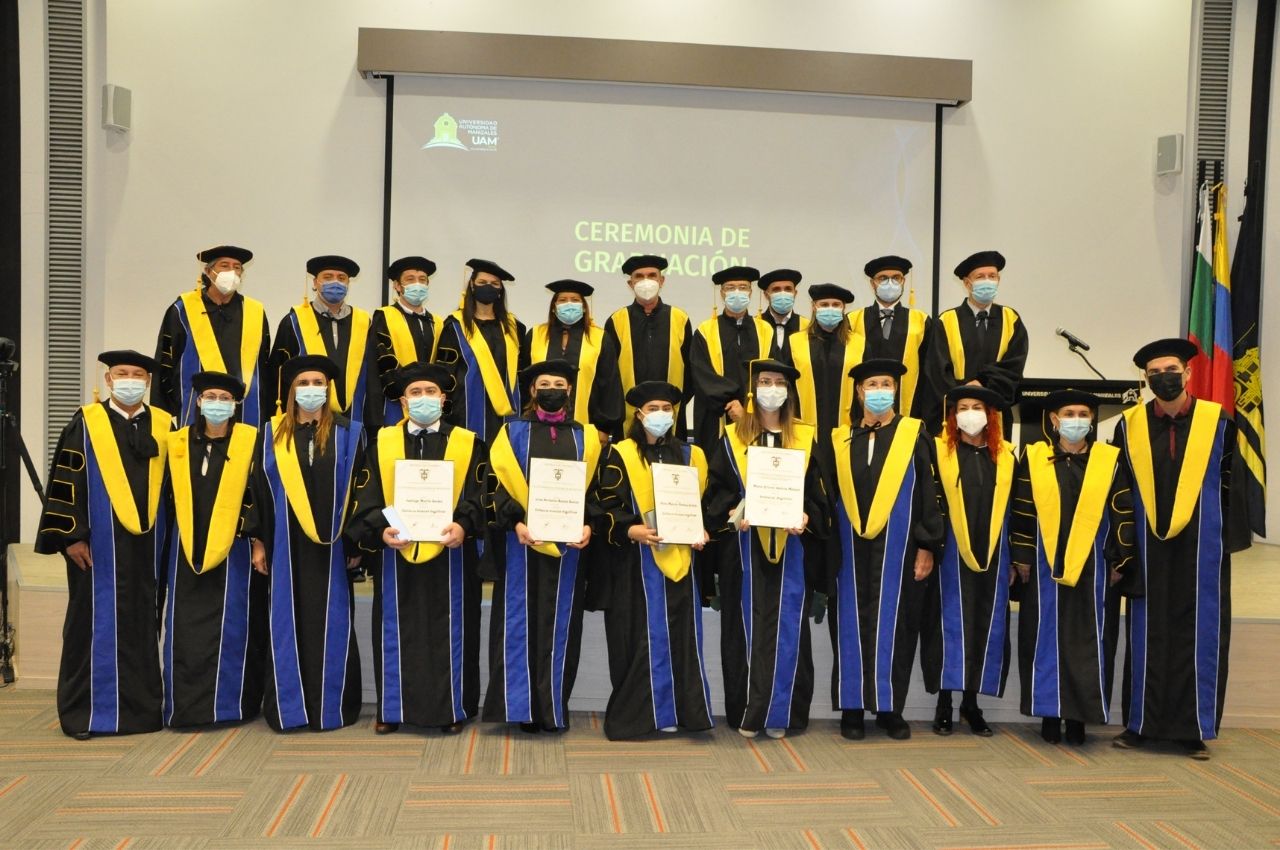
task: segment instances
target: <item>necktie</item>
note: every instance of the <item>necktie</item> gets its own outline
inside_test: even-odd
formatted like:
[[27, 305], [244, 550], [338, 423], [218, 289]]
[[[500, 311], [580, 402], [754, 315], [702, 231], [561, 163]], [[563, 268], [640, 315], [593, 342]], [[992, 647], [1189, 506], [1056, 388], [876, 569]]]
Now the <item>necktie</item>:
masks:
[[894, 311], [891, 309], [881, 309], [882, 334], [882, 338], [887, 340], [890, 337]]
[[987, 332], [989, 315], [988, 311], [985, 310], [978, 312], [975, 318], [979, 331], [984, 334]]

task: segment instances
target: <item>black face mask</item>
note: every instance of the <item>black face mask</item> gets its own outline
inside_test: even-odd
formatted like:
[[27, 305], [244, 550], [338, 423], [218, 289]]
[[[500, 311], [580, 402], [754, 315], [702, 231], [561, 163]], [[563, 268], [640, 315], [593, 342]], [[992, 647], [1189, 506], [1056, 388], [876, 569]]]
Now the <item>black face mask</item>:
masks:
[[564, 408], [567, 402], [569, 393], [564, 389], [539, 389], [536, 394], [536, 401], [538, 406], [543, 410], [549, 413], [554, 413], [558, 412]]
[[502, 292], [501, 288], [494, 286], [475, 286], [472, 291], [475, 301], [482, 304], [491, 305], [502, 299]]
[[1179, 397], [1183, 391], [1183, 372], [1161, 372], [1147, 377], [1147, 382], [1155, 396], [1162, 401], [1170, 402]]

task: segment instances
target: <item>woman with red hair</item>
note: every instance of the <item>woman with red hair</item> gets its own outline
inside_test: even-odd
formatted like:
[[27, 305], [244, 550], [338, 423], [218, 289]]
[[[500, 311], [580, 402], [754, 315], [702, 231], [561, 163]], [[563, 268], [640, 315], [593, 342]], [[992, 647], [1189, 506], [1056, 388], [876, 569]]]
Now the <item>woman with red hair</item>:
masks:
[[926, 605], [921, 658], [927, 691], [939, 694], [932, 731], [943, 736], [952, 732], [952, 690], [963, 691], [959, 714], [975, 735], [990, 736], [992, 732], [976, 702], [978, 693], [1001, 697], [1006, 680], [1009, 660], [1009, 592], [1012, 573], [1007, 529], [1015, 464], [1014, 446], [1002, 438], [1001, 411], [1005, 403], [999, 394], [976, 384], [956, 387], [947, 393], [944, 433], [936, 439], [937, 466], [947, 534], [935, 584]]

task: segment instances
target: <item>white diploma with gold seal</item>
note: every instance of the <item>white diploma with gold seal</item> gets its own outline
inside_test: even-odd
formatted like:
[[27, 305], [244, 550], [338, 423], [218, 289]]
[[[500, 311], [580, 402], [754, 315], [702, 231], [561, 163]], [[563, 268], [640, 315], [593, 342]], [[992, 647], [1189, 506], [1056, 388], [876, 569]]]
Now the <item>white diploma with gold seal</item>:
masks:
[[704, 531], [698, 471], [695, 467], [675, 464], [651, 463], [654, 500], [655, 528], [663, 544], [694, 544], [703, 542]]
[[535, 457], [529, 459], [529, 498], [525, 523], [533, 540], [540, 542], [565, 543], [578, 543], [583, 536], [587, 479], [587, 467], [584, 461], [562, 460]]
[[799, 528], [803, 526], [805, 469], [805, 452], [801, 450], [750, 446], [747, 450], [747, 472], [745, 506], [745, 518], [750, 525], [771, 528]]
[[407, 539], [414, 542], [439, 542], [443, 540], [442, 531], [454, 520], [453, 489], [454, 464], [448, 460], [420, 460], [402, 459], [396, 461], [393, 506], [408, 535]]

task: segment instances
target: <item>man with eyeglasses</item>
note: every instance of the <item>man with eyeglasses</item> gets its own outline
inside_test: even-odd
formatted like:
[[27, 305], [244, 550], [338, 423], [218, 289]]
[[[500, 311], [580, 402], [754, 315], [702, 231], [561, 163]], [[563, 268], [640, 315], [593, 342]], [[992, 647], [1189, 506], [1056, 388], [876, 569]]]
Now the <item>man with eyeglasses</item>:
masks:
[[[922, 416], [933, 433], [940, 433], [942, 426], [942, 399], [949, 390], [958, 385], [979, 385], [996, 392], [1009, 404], [1014, 403], [1017, 387], [1022, 378], [1029, 347], [1027, 331], [1017, 312], [1009, 307], [995, 303], [1006, 261], [1000, 251], [988, 250], [974, 253], [959, 263], [953, 271], [966, 290], [966, 299], [961, 305], [943, 312], [938, 318], [940, 331], [932, 335], [925, 367], [929, 393], [923, 402]], [[1012, 434], [1012, 420], [1010, 416], [1003, 421], [1006, 440]]]
[[1128, 636], [1123, 684], [1124, 731], [1112, 741], [1116, 747], [1132, 750], [1152, 738], [1174, 741], [1194, 760], [1209, 758], [1205, 741], [1215, 738], [1223, 714], [1230, 635], [1230, 552], [1247, 548], [1249, 542], [1226, 540], [1231, 466], [1236, 438], [1234, 425], [1218, 403], [1193, 398], [1187, 390], [1196, 345], [1185, 339], [1173, 338], [1154, 341], [1140, 348], [1133, 359], [1156, 398], [1125, 410], [1113, 437], [1133, 483], [1134, 527], [1129, 534], [1140, 537], [1126, 619]]
[[902, 415], [919, 417], [920, 400], [928, 393], [920, 391], [921, 372], [933, 331], [933, 320], [926, 312], [901, 304], [906, 287], [906, 279], [913, 266], [910, 260], [898, 256], [888, 255], [871, 260], [863, 266], [875, 301], [863, 310], [851, 315], [849, 319], [854, 336], [862, 340], [862, 354], [860, 360], [887, 359], [903, 363], [907, 370], [898, 383], [899, 397], [898, 409]]

